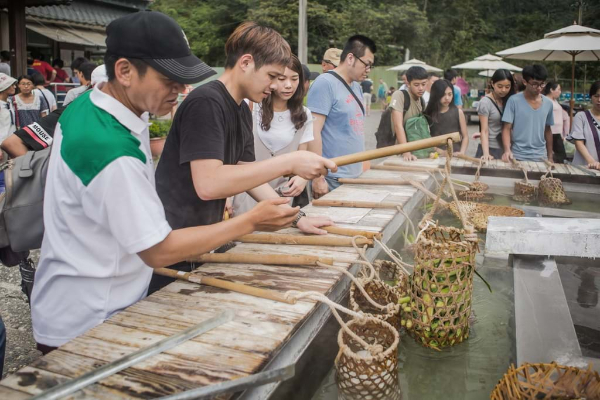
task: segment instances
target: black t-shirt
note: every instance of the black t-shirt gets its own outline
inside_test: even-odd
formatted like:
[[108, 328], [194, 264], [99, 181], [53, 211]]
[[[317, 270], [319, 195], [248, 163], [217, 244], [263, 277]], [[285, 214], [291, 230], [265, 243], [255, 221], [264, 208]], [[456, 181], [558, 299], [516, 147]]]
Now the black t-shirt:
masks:
[[24, 128], [17, 130], [14, 134], [21, 139], [24, 144], [29, 150], [38, 151], [48, 147], [48, 146], [52, 144], [52, 139], [54, 135], [55, 128], [62, 113], [66, 108], [66, 106], [61, 106], [45, 117], [41, 118], [39, 122], [35, 122], [24, 127]]
[[238, 105], [221, 82], [216, 79], [193, 90], [178, 108], [156, 171], [156, 185], [158, 194], [165, 208], [167, 221], [173, 229], [212, 224], [222, 221], [225, 199], [205, 201], [199, 198], [193, 184], [190, 165], [190, 161], [214, 159], [220, 160], [226, 165], [236, 165], [239, 161], [250, 162], [255, 161], [252, 127], [252, 117], [248, 105], [244, 102]]
[[371, 93], [373, 84], [371, 81], [365, 80], [360, 83], [360, 84], [364, 93]]

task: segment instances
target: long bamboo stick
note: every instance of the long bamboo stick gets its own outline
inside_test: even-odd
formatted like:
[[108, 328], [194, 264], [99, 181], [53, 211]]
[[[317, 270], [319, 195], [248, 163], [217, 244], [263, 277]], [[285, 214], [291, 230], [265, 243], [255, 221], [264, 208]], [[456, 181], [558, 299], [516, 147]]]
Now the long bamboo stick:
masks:
[[[235, 240], [244, 243], [277, 244], [300, 245], [328, 246], [353, 247], [352, 238], [347, 238], [328, 236], [314, 235], [316, 236], [304, 236], [289, 234], [247, 234]], [[369, 239], [364, 239], [358, 238], [356, 242], [360, 247], [366, 244], [369, 246], [373, 246], [373, 240]]]
[[253, 287], [248, 285], [226, 281], [221, 279], [214, 278], [203, 276], [199, 274], [193, 274], [189, 272], [180, 271], [164, 268], [155, 268], [153, 273], [160, 275], [195, 283], [224, 289], [253, 296], [290, 304], [295, 304], [295, 300], [286, 298], [281, 294], [276, 291]]
[[409, 166], [407, 165], [400, 165], [392, 162], [389, 164], [384, 164], [372, 165], [370, 169], [379, 170], [397, 171], [410, 172], [438, 172], [440, 168], [426, 166], [414, 165]]
[[[383, 235], [381, 233], [369, 231], [353, 229], [348, 228], [344, 228], [336, 226], [328, 226], [326, 227], [322, 227], [319, 229], [324, 229], [329, 233], [352, 237], [357, 236], [363, 236], [369, 239], [377, 238], [380, 241]], [[313, 203], [314, 205], [314, 200]]]
[[312, 205], [316, 206], [331, 207], [339, 207], [362, 208], [374, 208], [391, 209], [395, 209], [399, 206], [403, 205], [399, 203], [387, 202], [380, 202], [358, 201], [340, 200], [336, 200], [316, 199], [312, 201]]
[[190, 261], [208, 263], [243, 263], [254, 264], [277, 265], [315, 265], [319, 262], [330, 265], [333, 265], [333, 259], [307, 255], [266, 254], [244, 253], [207, 253], [189, 260]]
[[374, 179], [368, 178], [338, 178], [338, 182], [345, 184], [356, 184], [379, 185], [410, 185], [409, 181], [400, 179], [384, 179], [372, 178]]
[[338, 166], [342, 166], [351, 164], [361, 162], [404, 153], [431, 147], [446, 145], [448, 139], [451, 139], [455, 142], [461, 142], [460, 132], [454, 132], [448, 134], [401, 144], [384, 147], [379, 149], [369, 150], [361, 152], [338, 157], [332, 159]]

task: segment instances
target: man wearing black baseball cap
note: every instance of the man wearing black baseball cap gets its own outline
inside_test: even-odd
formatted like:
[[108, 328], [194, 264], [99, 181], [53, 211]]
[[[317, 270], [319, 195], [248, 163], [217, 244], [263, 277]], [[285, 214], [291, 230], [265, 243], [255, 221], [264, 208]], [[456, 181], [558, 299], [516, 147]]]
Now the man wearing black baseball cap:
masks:
[[291, 225], [297, 215], [297, 210], [278, 206], [287, 203], [287, 199], [274, 199], [261, 202], [248, 215], [208, 226], [173, 230], [165, 218], [165, 212], [154, 186], [154, 167], [149, 147], [148, 112], [163, 116], [170, 111], [185, 83], [195, 83], [214, 73], [206, 64], [192, 55], [182, 30], [171, 18], [156, 12], [140, 12], [113, 21], [107, 28], [107, 51], [105, 61], [108, 81], [81, 95], [64, 111], [56, 127], [47, 178], [44, 205], [45, 233], [31, 303], [34, 336], [41, 351], [48, 352], [93, 327], [144, 297], [154, 268], [167, 266], [212, 250], [244, 234], [257, 230], [275, 230]]

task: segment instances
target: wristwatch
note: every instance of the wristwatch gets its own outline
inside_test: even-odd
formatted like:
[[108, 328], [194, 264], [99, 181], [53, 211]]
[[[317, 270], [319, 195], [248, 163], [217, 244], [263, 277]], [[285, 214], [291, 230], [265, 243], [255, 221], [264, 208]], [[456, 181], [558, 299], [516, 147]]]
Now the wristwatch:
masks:
[[299, 221], [301, 218], [306, 216], [306, 215], [303, 211], [299, 211], [299, 212], [296, 218], [292, 224], [292, 225], [293, 228], [297, 228], [297, 225]]

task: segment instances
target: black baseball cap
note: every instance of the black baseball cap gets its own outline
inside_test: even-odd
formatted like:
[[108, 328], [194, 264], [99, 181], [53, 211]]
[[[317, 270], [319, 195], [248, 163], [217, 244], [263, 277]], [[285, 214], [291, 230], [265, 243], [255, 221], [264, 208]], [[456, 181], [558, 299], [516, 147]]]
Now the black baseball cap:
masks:
[[107, 52], [122, 57], [140, 59], [164, 75], [176, 82], [187, 84], [197, 83], [217, 73], [192, 53], [186, 35], [176, 21], [164, 14], [153, 11], [140, 11], [115, 19], [108, 25], [106, 30], [107, 36], [106, 40]]

